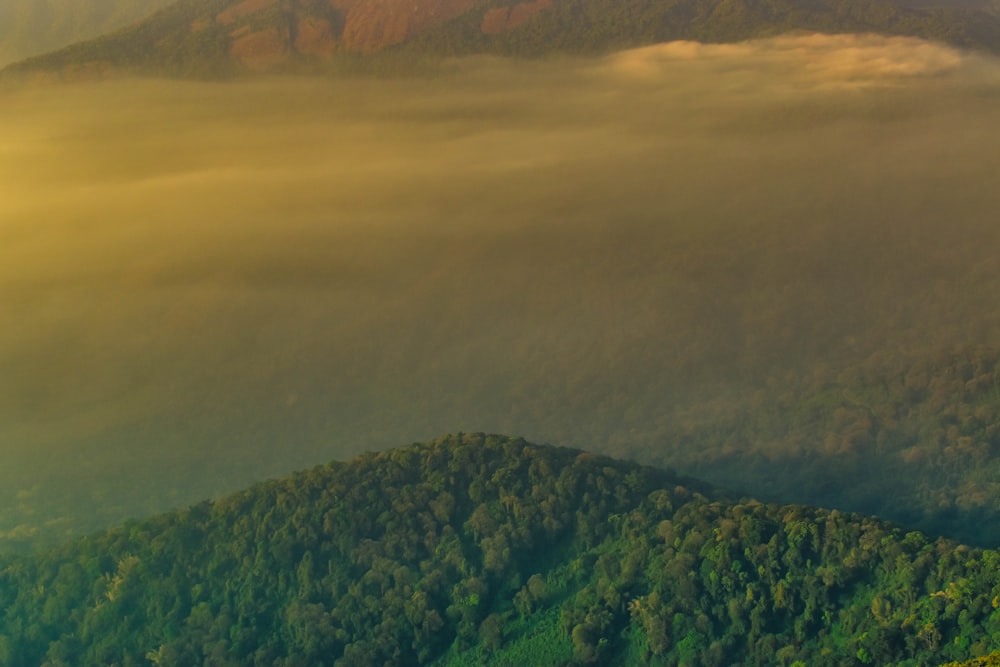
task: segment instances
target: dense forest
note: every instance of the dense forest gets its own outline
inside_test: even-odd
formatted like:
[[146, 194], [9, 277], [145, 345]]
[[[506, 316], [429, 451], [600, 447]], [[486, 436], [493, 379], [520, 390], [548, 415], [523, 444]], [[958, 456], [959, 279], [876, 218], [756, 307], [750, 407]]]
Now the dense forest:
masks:
[[[1000, 460], [1000, 357], [994, 347], [964, 346], [921, 357], [889, 352], [874, 353], [864, 362], [837, 371], [820, 364], [809, 373], [791, 372], [772, 378], [768, 387], [724, 400], [707, 401], [681, 413], [669, 439], [675, 443], [670, 463], [694, 475], [707, 475], [717, 483], [736, 490], [753, 483], [755, 494], [775, 499], [796, 498], [811, 505], [845, 507], [889, 518], [934, 534], [947, 534], [964, 542], [985, 546], [1000, 545]], [[767, 492], [759, 481], [771, 476]], [[795, 470], [794, 474], [780, 474], [781, 469]], [[844, 485], [850, 483], [851, 491], [845, 495]]]
[[986, 657], [978, 658], [963, 662], [953, 662], [941, 667], [997, 667], [1000, 663], [1000, 653], [993, 653]]
[[27, 557], [7, 556], [0, 566], [0, 665], [358, 665], [475, 664], [796, 665], [929, 665], [986, 655], [1000, 646], [1000, 554], [925, 537], [864, 516], [797, 506], [729, 500], [674, 474], [585, 453], [496, 436], [459, 435], [319, 467], [183, 511], [133, 523]]

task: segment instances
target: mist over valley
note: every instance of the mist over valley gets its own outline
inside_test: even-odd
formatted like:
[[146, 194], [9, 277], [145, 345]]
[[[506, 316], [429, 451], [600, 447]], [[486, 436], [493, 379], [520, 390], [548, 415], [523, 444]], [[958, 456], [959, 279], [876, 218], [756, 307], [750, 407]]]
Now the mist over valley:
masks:
[[997, 540], [998, 278], [995, 175], [999, 173], [997, 60], [910, 38], [804, 34], [726, 45], [675, 42], [588, 59], [565, 56], [529, 61], [483, 57], [448, 60], [415, 77], [273, 78], [214, 83], [145, 79], [56, 86], [9, 84], [0, 103], [0, 410], [0, 532], [10, 545], [72, 535], [186, 504], [309, 465], [453, 431], [511, 433], [664, 465], [755, 496], [872, 512], [919, 527], [984, 543]]

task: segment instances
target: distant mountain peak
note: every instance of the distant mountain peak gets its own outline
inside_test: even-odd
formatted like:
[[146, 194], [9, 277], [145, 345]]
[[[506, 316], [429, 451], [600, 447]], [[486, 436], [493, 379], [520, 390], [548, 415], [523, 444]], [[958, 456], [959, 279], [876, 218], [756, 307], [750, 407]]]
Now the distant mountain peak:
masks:
[[831, 33], [862, 32], [915, 36], [973, 48], [1000, 51], [1000, 15], [987, 7], [919, 7], [891, 0], [818, 0], [808, 3], [780, 0], [763, 3], [729, 0], [218, 0], [204, 2], [180, 0], [133, 27], [13, 65], [6, 71], [17, 73], [53, 72], [92, 75], [115, 71], [178, 75], [270, 71], [335, 62], [363, 62], [374, 53], [404, 63], [427, 56], [490, 53], [530, 57], [551, 52], [594, 53], [680, 39], [710, 42], [730, 42], [800, 30]]

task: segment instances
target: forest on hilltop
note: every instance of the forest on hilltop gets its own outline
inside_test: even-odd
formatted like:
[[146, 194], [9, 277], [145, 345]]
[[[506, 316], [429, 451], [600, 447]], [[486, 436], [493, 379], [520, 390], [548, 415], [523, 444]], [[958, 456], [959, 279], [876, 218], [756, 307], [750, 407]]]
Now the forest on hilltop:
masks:
[[571, 664], [694, 665], [927, 665], [984, 655], [1000, 647], [1000, 554], [927, 538], [860, 515], [744, 500], [733, 502], [669, 473], [568, 449], [533, 445], [519, 439], [475, 434], [454, 436], [316, 468], [182, 511], [136, 522], [27, 557], [5, 556], [0, 565], [0, 665], [348, 665]]

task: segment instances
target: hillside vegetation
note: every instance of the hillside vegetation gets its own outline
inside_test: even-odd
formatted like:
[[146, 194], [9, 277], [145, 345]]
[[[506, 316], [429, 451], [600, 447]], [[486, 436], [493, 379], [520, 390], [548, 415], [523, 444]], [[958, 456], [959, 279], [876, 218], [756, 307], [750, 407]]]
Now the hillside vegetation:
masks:
[[0, 664], [93, 665], [369, 665], [465, 664], [802, 665], [925, 665], [986, 654], [1000, 642], [1000, 555], [906, 532], [870, 518], [799, 506], [727, 501], [667, 473], [572, 450], [539, 446], [499, 436], [461, 435], [319, 467], [178, 513], [134, 523], [27, 558], [8, 557], [0, 568]]
[[997, 667], [1000, 663], [1000, 653], [993, 653], [988, 656], [967, 661], [961, 662], [953, 662], [940, 667]]

